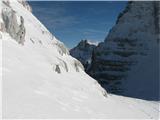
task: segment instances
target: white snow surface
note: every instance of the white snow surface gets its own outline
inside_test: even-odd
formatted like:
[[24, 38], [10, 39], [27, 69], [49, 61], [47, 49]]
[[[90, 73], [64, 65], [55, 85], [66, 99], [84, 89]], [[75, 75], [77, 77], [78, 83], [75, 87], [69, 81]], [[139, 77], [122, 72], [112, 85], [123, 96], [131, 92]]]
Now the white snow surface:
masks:
[[99, 43], [99, 41], [87, 40], [87, 42], [91, 45], [93, 45], [97, 46]]
[[[15, 0], [10, 0], [10, 5], [12, 9], [16, 12], [17, 16], [22, 16], [24, 19], [24, 23], [26, 30], [25, 41], [24, 45], [18, 44], [8, 33], [0, 31], [0, 43], [2, 47], [2, 52], [0, 52], [1, 56], [3, 57], [2, 62], [0, 69], [2, 69], [3, 86], [2, 93], [3, 93], [2, 100], [2, 117], [5, 118], [49, 118], [116, 118], [158, 118], [159, 111], [159, 103], [152, 101], [147, 101], [119, 96], [108, 94], [106, 94], [107, 97], [104, 96], [105, 92], [96, 81], [87, 75], [81, 68], [79, 72], [75, 71], [74, 62], [76, 60], [67, 54], [63, 54], [63, 55], [58, 52], [60, 50], [56, 43], [61, 43], [53, 36], [49, 32], [32, 14], [32, 13], [23, 7], [20, 3]], [[60, 66], [61, 73], [59, 74], [53, 70], [55, 64], [60, 64], [61, 60], [66, 62], [69, 69], [67, 73], [64, 68]], [[0, 2], [0, 12], [5, 6], [0, 0]]]

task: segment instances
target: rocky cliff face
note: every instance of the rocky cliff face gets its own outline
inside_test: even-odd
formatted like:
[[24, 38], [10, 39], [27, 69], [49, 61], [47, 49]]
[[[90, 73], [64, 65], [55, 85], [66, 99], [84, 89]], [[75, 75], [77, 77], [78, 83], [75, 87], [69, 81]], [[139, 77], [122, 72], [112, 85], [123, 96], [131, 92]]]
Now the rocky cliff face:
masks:
[[25, 38], [25, 33], [24, 20], [22, 16], [18, 16], [15, 11], [11, 8], [10, 3], [9, 1], [3, 1], [4, 5], [3, 3], [3, 8], [1, 12], [2, 16], [2, 20], [0, 24], [1, 24], [1, 31], [5, 32], [5, 31], [10, 34], [11, 37], [15, 39], [18, 43], [23, 44], [24, 44]]
[[70, 50], [70, 52], [71, 56], [72, 56], [79, 60], [83, 65], [86, 71], [87, 71], [90, 66], [91, 62], [92, 54], [93, 51], [96, 46], [96, 45], [93, 44], [86, 40], [84, 40], [80, 41], [80, 42], [77, 46]]
[[159, 82], [159, 57], [158, 59], [159, 54], [160, 26], [160, 2], [129, 2], [124, 11], [119, 15], [116, 23], [114, 27], [110, 31], [104, 42], [100, 43], [96, 48], [93, 55], [92, 65], [89, 71], [90, 75], [99, 80], [99, 81], [108, 91], [119, 94], [123, 94], [140, 98], [150, 99], [154, 98], [158, 99], [159, 93], [158, 94]]

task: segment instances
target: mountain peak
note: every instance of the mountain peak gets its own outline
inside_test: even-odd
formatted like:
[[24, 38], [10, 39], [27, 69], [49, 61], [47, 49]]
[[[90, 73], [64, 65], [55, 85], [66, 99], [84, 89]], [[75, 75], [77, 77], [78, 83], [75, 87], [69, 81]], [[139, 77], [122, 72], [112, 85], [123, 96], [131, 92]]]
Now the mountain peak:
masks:
[[95, 42], [91, 40], [85, 39], [83, 40], [82, 40], [77, 44], [81, 46], [82, 45], [88, 45], [86, 44], [96, 46], [98, 45], [98, 42]]
[[90, 40], [84, 39], [85, 40], [81, 40], [78, 44], [78, 46], [90, 45], [97, 46], [99, 44], [96, 42], [94, 42]]
[[84, 66], [86, 69], [86, 71], [89, 66], [91, 62], [92, 53], [94, 49], [96, 46], [96, 45], [88, 40], [81, 40], [77, 46], [70, 50], [71, 57], [72, 56], [76, 58], [76, 59], [80, 60], [80, 61]]

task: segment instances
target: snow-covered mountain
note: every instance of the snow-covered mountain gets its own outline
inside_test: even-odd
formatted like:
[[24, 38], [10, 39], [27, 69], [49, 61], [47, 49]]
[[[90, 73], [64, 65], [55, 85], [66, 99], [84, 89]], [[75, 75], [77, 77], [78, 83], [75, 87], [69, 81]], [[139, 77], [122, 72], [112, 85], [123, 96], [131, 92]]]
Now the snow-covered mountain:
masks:
[[160, 81], [159, 76], [159, 57], [160, 25], [160, 1], [154, 2], [146, 2], [137, 2], [129, 2], [124, 11], [120, 14], [114, 27], [110, 31], [104, 42], [101, 43], [97, 46], [93, 55], [92, 65], [90, 69], [90, 73], [94, 78], [98, 79], [109, 92], [145, 99], [152, 100], [158, 100], [160, 95], [159, 92]]
[[72, 56], [79, 60], [83, 65], [86, 71], [87, 71], [87, 70], [90, 66], [92, 57], [92, 53], [94, 49], [96, 46], [96, 45], [87, 40], [81, 40], [77, 46], [70, 50], [70, 52], [71, 56]]
[[43, 119], [46, 118], [50, 119], [51, 118], [158, 118], [159, 111], [158, 104], [160, 103], [141, 100], [107, 94], [94, 79], [90, 77], [83, 71], [83, 67], [79, 61], [69, 55], [68, 49], [58, 40], [32, 15], [31, 10], [27, 3], [23, 4], [17, 0], [12, 0], [8, 1], [0, 0], [0, 44], [2, 48], [1, 56], [3, 57], [1, 66], [3, 82], [2, 110], [2, 118], [30, 118], [34, 119], [39, 118]]

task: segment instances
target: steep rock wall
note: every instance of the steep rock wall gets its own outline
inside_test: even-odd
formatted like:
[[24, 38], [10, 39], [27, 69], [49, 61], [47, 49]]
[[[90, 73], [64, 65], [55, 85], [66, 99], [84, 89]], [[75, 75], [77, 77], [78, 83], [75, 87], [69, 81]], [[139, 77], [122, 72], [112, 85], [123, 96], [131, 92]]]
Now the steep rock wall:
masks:
[[93, 55], [92, 64], [90, 69], [89, 74], [98, 80], [102, 85], [105, 88], [110, 92], [118, 94], [124, 94], [130, 96], [141, 98], [150, 99], [159, 99], [159, 67], [159, 43], [156, 41], [159, 40], [159, 30], [160, 26], [159, 15], [160, 10], [159, 9], [159, 2], [144, 2], [129, 2], [127, 5], [125, 10], [119, 15], [116, 23], [114, 27], [110, 31], [104, 42], [100, 43], [96, 48]]

